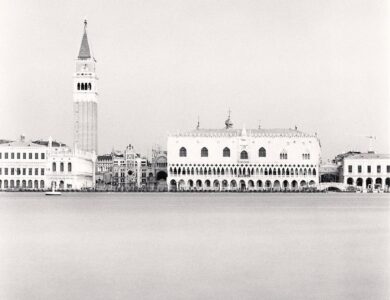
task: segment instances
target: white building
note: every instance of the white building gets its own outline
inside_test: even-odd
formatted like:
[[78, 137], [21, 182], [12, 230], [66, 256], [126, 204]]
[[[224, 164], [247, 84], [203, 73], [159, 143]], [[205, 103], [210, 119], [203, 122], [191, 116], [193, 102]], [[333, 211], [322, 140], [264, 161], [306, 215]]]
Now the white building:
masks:
[[200, 129], [169, 135], [167, 144], [168, 160], [168, 180], [169, 190], [276, 190], [296, 190], [308, 187], [316, 187], [319, 182], [319, 167], [321, 151], [320, 142], [316, 135], [307, 134], [294, 129], [233, 129], [229, 118], [226, 122], [226, 129]]
[[76, 71], [73, 77], [74, 79], [73, 84], [74, 114], [74, 141], [75, 147], [84, 151], [97, 153], [97, 107], [98, 103], [97, 96], [97, 77], [95, 71], [95, 67], [96, 61], [92, 55], [88, 41], [87, 30], [86, 32], [87, 21], [84, 21], [84, 33], [82, 39], [81, 45], [76, 63]]
[[20, 141], [9, 142], [0, 144], [0, 190], [15, 190], [24, 189], [28, 190], [49, 189], [53, 186], [60, 189], [74, 189], [93, 188], [95, 180], [94, 178], [95, 158], [93, 154], [78, 150], [72, 150], [67, 146], [54, 141], [50, 137], [48, 141], [26, 141], [22, 135]]
[[342, 174], [341, 179], [344, 184], [356, 187], [362, 190], [383, 189], [388, 190], [390, 186], [390, 155], [373, 153], [374, 152], [354, 154], [343, 158], [341, 173]]

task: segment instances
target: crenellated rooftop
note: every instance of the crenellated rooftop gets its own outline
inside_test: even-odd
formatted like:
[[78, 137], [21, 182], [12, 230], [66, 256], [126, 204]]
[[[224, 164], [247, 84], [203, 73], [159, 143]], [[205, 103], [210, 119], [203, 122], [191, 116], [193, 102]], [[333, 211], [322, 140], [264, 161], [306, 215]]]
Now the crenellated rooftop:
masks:
[[241, 136], [254, 137], [317, 137], [316, 134], [310, 134], [299, 131], [295, 129], [274, 128], [270, 129], [239, 129], [226, 128], [222, 129], [197, 129], [193, 130], [174, 133], [169, 134], [169, 136], [178, 137], [237, 137]]

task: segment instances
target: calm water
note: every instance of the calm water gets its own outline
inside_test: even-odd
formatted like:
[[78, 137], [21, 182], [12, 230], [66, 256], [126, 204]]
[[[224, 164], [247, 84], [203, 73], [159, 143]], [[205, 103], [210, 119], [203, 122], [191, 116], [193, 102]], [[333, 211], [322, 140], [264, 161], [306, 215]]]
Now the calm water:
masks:
[[36, 193], [0, 193], [0, 299], [322, 299], [390, 299], [390, 206], [389, 195], [367, 194], [134, 194], [65, 194], [60, 197], [46, 197]]

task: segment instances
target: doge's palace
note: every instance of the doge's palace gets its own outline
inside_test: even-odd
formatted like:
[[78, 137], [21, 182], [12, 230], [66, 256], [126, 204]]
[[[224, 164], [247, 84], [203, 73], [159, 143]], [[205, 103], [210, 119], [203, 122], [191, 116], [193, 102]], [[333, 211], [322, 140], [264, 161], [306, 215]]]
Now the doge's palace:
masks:
[[318, 172], [320, 161], [321, 149], [320, 142], [316, 134], [309, 134], [293, 129], [233, 129], [232, 123], [229, 116], [225, 123], [225, 129], [198, 129], [168, 135], [167, 149], [168, 153], [168, 178], [169, 190], [214, 190], [218, 191], [241, 190], [300, 190], [308, 188], [315, 188], [319, 182]]

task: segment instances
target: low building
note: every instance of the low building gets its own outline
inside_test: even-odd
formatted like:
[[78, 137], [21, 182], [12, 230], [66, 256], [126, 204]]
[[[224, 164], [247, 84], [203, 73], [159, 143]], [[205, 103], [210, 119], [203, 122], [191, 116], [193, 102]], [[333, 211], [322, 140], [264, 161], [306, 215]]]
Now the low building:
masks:
[[16, 190], [23, 189], [30, 190], [49, 189], [53, 187], [60, 189], [80, 189], [93, 188], [95, 180], [94, 176], [95, 162], [95, 157], [93, 153], [85, 152], [70, 148], [64, 144], [54, 141], [50, 138], [46, 141], [41, 140], [33, 141], [26, 141], [23, 135], [19, 141], [10, 141], [0, 144], [0, 190]]
[[349, 186], [353, 186], [362, 190], [389, 190], [390, 184], [390, 155], [386, 154], [377, 154], [373, 152], [366, 153], [355, 153], [344, 157], [341, 166], [341, 182]]

